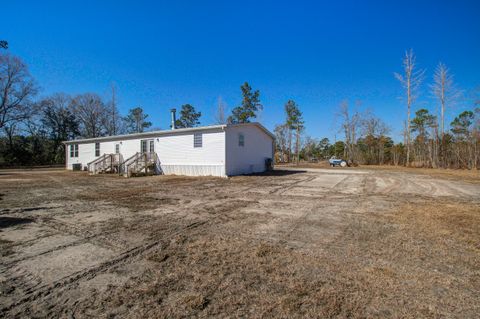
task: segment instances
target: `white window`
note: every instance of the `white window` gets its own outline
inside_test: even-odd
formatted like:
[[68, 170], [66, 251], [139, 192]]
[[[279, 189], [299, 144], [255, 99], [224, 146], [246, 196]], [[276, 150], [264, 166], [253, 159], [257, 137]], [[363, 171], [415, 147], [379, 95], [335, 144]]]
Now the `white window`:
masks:
[[95, 155], [96, 157], [100, 156], [100, 143], [95, 143]]
[[70, 157], [78, 157], [79, 148], [78, 144], [71, 144], [70, 147]]
[[202, 147], [202, 134], [200, 133], [195, 133], [194, 136], [194, 148], [198, 148]]
[[238, 146], [243, 147], [244, 147], [245, 141], [245, 139], [243, 133], [240, 133], [238, 136]]
[[154, 140], [141, 140], [141, 151], [142, 153], [146, 153], [148, 152], [153, 153], [154, 151]]
[[141, 151], [142, 153], [146, 153], [147, 151], [147, 140], [141, 140]]

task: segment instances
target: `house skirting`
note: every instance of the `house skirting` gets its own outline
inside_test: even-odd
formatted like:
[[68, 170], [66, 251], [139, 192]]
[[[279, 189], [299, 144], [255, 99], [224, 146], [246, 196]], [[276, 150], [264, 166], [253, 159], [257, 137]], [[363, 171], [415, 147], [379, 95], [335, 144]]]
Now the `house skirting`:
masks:
[[222, 164], [213, 165], [193, 164], [160, 164], [160, 168], [162, 173], [166, 175], [176, 175], [199, 176], [214, 176], [225, 177], [225, 166]]

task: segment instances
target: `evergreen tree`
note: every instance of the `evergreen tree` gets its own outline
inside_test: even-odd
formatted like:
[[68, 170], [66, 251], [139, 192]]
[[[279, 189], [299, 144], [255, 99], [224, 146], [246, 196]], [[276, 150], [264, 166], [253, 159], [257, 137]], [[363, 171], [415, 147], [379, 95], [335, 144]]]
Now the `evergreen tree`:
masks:
[[304, 127], [303, 125], [304, 123], [302, 113], [299, 108], [295, 101], [289, 100], [285, 105], [286, 120], [286, 124], [289, 129], [289, 161], [291, 161], [292, 147], [293, 133], [295, 130], [296, 136], [296, 145], [297, 163], [299, 159], [300, 138], [300, 134]]
[[262, 110], [264, 108], [260, 102], [260, 92], [257, 90], [252, 92], [252, 88], [246, 81], [241, 87], [243, 97], [242, 104], [232, 110], [232, 115], [228, 117], [228, 122], [233, 124], [244, 123], [249, 123], [251, 119], [256, 118], [258, 110]]
[[139, 133], [144, 132], [145, 129], [151, 127], [152, 123], [148, 121], [147, 122], [148, 114], [144, 114], [144, 112], [142, 108], [141, 107], [137, 107], [129, 110], [129, 113], [125, 119], [129, 133]]
[[201, 112], [196, 112], [195, 108], [192, 105], [188, 104], [184, 104], [186, 105], [182, 105], [180, 113], [180, 118], [176, 120], [175, 125], [178, 128], [187, 128], [194, 127], [200, 124], [199, 118], [201, 117]]
[[471, 111], [464, 111], [451, 122], [451, 130], [457, 139], [458, 140], [465, 140], [469, 138], [470, 134], [470, 128], [473, 123], [474, 117], [474, 113]]

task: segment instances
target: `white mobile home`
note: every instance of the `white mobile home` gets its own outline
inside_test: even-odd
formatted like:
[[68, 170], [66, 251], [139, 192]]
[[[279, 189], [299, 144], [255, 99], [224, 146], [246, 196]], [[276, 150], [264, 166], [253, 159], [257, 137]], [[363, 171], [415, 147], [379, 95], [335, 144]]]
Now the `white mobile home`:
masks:
[[270, 166], [274, 157], [274, 135], [259, 123], [246, 123], [244, 124], [231, 124], [147, 132], [141, 133], [66, 141], [66, 168], [70, 170], [88, 170], [92, 173], [118, 173], [127, 176], [142, 173], [170, 174], [196, 176], [227, 176], [263, 172]]

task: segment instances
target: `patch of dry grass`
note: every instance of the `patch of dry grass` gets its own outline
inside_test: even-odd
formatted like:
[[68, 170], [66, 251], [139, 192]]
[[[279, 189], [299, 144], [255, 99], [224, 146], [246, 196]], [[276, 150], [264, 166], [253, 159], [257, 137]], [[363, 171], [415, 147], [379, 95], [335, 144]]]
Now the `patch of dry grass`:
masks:
[[480, 290], [480, 212], [475, 204], [443, 200], [406, 202], [390, 213], [375, 213], [353, 216], [351, 222], [336, 240], [317, 253], [291, 247], [280, 242], [267, 242], [243, 238], [241, 234], [227, 234], [207, 229], [177, 236], [164, 245], [162, 249], [152, 252], [147, 258], [158, 266], [127, 284], [109, 291], [107, 296], [96, 296], [94, 304], [87, 308], [103, 307], [116, 310], [111, 314], [133, 317], [235, 317], [326, 318], [341, 317], [364, 318], [404, 317], [409, 318], [424, 317], [431, 318], [448, 316], [475, 317], [479, 310], [478, 297]]
[[[60, 174], [46, 175], [37, 184], [13, 188], [5, 183], [1, 192], [9, 194], [1, 204], [10, 208], [53, 201], [62, 204], [68, 213], [68, 200], [78, 201], [82, 211], [98, 207], [90, 214], [103, 214], [105, 200], [114, 207], [124, 207], [126, 212], [114, 216], [94, 226], [72, 215], [72, 222], [79, 222], [78, 232], [87, 227], [100, 235], [92, 240], [122, 248], [126, 237], [139, 238], [135, 246], [158, 241], [158, 245], [99, 272], [91, 280], [101, 284], [89, 286], [89, 278], [59, 288], [23, 305], [7, 315], [29, 316], [34, 308], [37, 316], [58, 317], [70, 310], [73, 317], [147, 317], [170, 318], [190, 317], [315, 318], [400, 318], [476, 317], [480, 310], [480, 204], [475, 198], [435, 197], [395, 193], [333, 194], [323, 193], [322, 205], [314, 206], [309, 198], [249, 192], [274, 185], [291, 184], [306, 178], [295, 174], [291, 175], [267, 176], [243, 176], [230, 179], [167, 177], [147, 177], [140, 179], [80, 175], [70, 182], [71, 175], [64, 175], [69, 182], [62, 181]], [[337, 218], [321, 227], [304, 218], [306, 213], [317, 214], [318, 222], [335, 213]], [[323, 232], [334, 227], [331, 237], [319, 239]], [[305, 232], [307, 236], [293, 241], [294, 232]], [[41, 210], [43, 221], [57, 216]], [[0, 241], [0, 248], [9, 247], [10, 243]], [[265, 225], [270, 226], [267, 232], [257, 232]], [[149, 214], [151, 209], [158, 209], [162, 214]], [[202, 222], [199, 227], [187, 227], [194, 222]], [[5, 289], [13, 286], [18, 282], [9, 281]], [[404, 169], [418, 173], [421, 169]], [[302, 206], [302, 201], [309, 202], [309, 206]], [[290, 214], [278, 214], [287, 210]], [[112, 235], [103, 239], [105, 233]]]
[[[198, 234], [194, 236], [177, 236], [163, 250], [152, 253], [148, 259], [159, 264], [156, 270], [147, 273], [127, 286], [110, 293], [107, 299], [109, 309], [118, 309], [114, 314], [142, 317], [203, 317], [246, 316], [255, 318], [266, 317], [351, 317], [363, 312], [362, 287], [358, 282], [335, 275], [335, 266], [326, 267], [315, 257], [285, 247], [279, 244], [255, 243], [232, 235], [218, 234]], [[105, 306], [104, 299], [101, 306]]]

